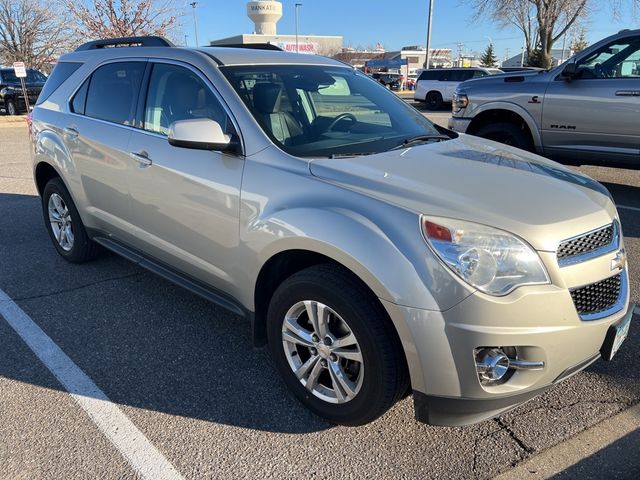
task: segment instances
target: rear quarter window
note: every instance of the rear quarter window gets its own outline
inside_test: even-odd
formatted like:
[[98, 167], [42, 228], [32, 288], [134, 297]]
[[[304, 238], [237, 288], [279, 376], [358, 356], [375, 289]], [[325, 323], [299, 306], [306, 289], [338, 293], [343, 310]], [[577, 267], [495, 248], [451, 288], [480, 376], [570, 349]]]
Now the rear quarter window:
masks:
[[82, 64], [81, 63], [61, 62], [56, 65], [46, 81], [44, 86], [37, 99], [36, 105], [40, 104], [50, 97]]

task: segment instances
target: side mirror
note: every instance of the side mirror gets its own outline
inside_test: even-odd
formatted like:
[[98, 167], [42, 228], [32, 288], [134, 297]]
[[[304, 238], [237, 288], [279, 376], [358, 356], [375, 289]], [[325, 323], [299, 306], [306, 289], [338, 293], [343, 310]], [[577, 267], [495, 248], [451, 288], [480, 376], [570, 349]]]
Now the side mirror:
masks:
[[168, 137], [168, 141], [170, 145], [178, 147], [194, 149], [218, 151], [237, 151], [239, 144], [232, 136], [223, 133], [222, 129], [219, 123], [208, 118], [197, 118], [177, 121], [172, 123], [169, 128]]
[[577, 71], [577, 66], [575, 62], [570, 62], [565, 65], [565, 66], [561, 73], [561, 76], [568, 81], [571, 81], [575, 75]]

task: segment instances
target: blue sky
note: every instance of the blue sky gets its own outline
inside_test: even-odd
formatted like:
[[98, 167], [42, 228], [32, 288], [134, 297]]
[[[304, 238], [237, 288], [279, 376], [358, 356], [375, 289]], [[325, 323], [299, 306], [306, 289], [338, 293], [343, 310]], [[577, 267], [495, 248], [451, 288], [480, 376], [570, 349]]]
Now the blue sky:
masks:
[[[303, 3], [299, 11], [299, 30], [301, 34], [343, 35], [345, 46], [362, 47], [382, 43], [388, 51], [408, 45], [425, 45], [428, 0], [383, 1], [376, 0], [283, 0], [283, 16], [278, 25], [278, 34], [295, 33], [294, 3]], [[463, 0], [434, 0], [432, 48], [451, 48], [457, 52], [457, 42], [463, 43], [465, 52], [483, 50], [489, 42], [488, 37], [492, 39], [499, 57], [504, 58], [508, 47], [510, 55], [514, 55], [521, 50], [522, 40], [516, 29], [500, 29], [488, 19], [475, 20], [473, 10]], [[252, 33], [253, 25], [246, 15], [246, 0], [200, 0], [197, 7], [200, 43], [213, 39], [244, 33]], [[638, 18], [633, 20], [632, 12], [621, 12], [626, 21], [618, 21], [614, 19], [607, 1], [594, 1], [593, 5], [600, 5], [591, 15], [587, 26], [587, 38], [591, 43], [624, 28], [633, 28], [639, 25]], [[187, 40], [192, 46], [195, 38], [193, 31], [192, 9], [187, 4], [183, 20], [184, 32], [189, 35]], [[555, 47], [562, 47], [560, 42]]]

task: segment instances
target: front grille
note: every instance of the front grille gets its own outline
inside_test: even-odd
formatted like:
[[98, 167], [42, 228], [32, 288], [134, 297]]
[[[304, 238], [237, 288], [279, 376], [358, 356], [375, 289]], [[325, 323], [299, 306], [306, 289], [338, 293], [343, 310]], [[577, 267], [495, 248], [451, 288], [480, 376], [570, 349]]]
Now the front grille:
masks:
[[615, 235], [615, 226], [613, 223], [605, 227], [588, 233], [584, 235], [561, 242], [556, 253], [559, 260], [566, 259], [591, 252], [609, 245], [614, 241]]
[[620, 296], [622, 278], [622, 273], [606, 279], [586, 286], [575, 289], [570, 292], [577, 311], [579, 315], [593, 314], [602, 312], [614, 306], [618, 300]]

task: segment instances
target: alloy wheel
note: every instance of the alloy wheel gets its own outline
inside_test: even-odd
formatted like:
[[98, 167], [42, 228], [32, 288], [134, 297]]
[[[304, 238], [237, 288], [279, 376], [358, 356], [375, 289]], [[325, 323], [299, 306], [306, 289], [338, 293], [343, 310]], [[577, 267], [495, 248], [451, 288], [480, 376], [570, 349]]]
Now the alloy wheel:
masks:
[[49, 197], [48, 204], [48, 213], [51, 229], [55, 239], [61, 248], [65, 251], [71, 251], [74, 243], [74, 238], [71, 215], [69, 210], [62, 197], [55, 192]]
[[329, 403], [340, 404], [348, 402], [356, 397], [362, 386], [364, 375], [364, 365], [362, 353], [356, 337], [345, 320], [327, 305], [316, 301], [307, 300], [298, 302], [289, 309], [283, 321], [282, 332], [282, 344], [289, 365], [301, 384], [315, 396]]

